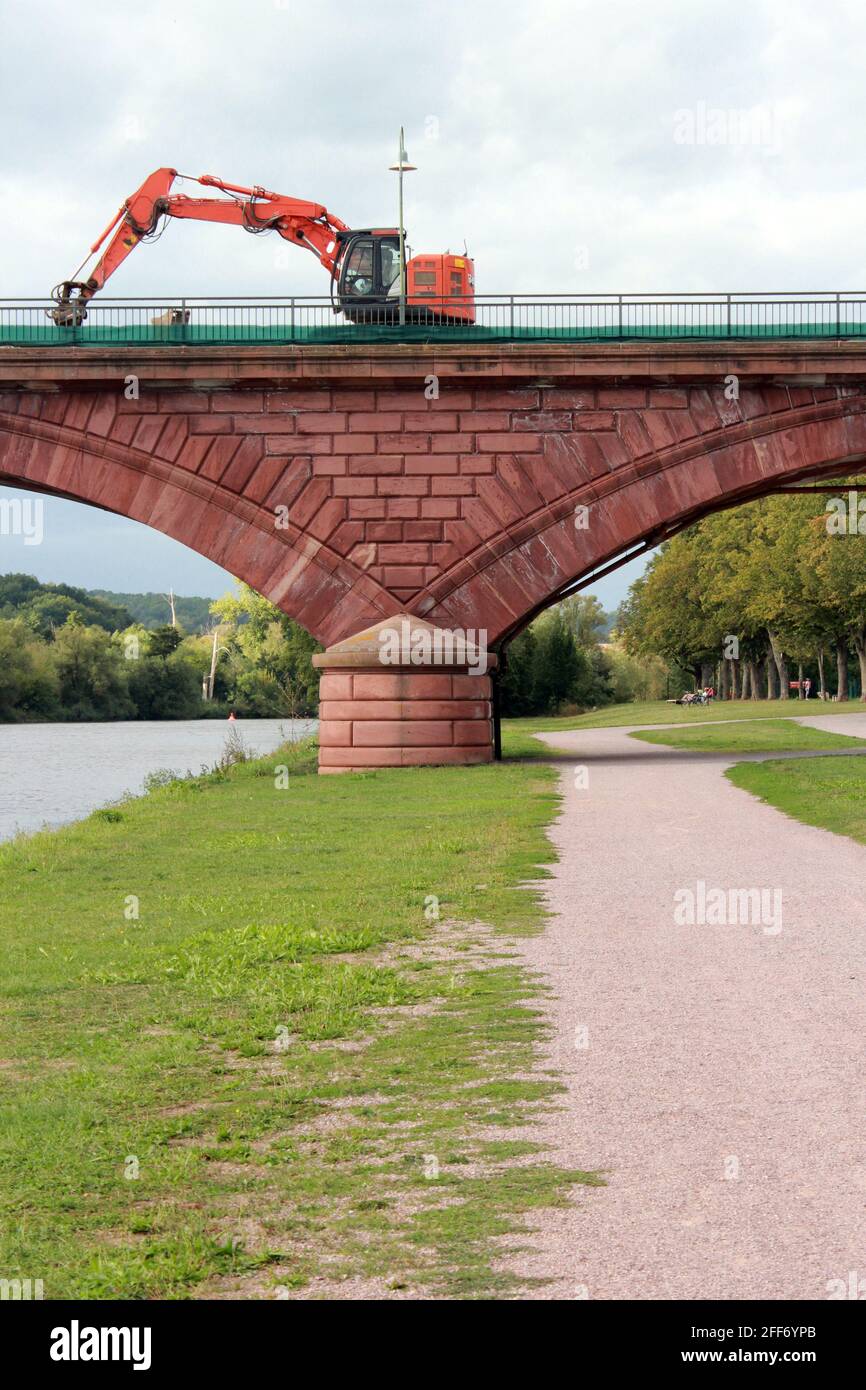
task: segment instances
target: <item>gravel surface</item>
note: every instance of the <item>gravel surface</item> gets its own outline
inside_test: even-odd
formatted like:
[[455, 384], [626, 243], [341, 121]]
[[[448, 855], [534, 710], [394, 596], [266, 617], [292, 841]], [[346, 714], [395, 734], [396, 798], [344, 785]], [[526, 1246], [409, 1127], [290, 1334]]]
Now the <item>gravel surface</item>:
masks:
[[[828, 1281], [866, 1278], [866, 847], [793, 821], [730, 784], [722, 773], [735, 759], [642, 745], [619, 728], [547, 734], [546, 741], [575, 758], [560, 765], [564, 804], [550, 833], [561, 858], [547, 892], [553, 916], [542, 935], [519, 942], [519, 952], [551, 985], [549, 1057], [568, 1087], [563, 1107], [537, 1124], [534, 1137], [550, 1146], [552, 1160], [606, 1173], [607, 1187], [579, 1190], [573, 1208], [538, 1215], [530, 1248], [518, 1257], [521, 1272], [553, 1281], [528, 1297], [569, 1299], [828, 1298]], [[766, 913], [724, 925], [678, 924], [674, 894], [700, 882], [710, 889], [766, 889]], [[816, 727], [866, 736], [866, 714], [807, 718]], [[586, 768], [588, 789], [576, 787], [575, 766]], [[776, 930], [776, 892], [781, 892], [781, 931]]]

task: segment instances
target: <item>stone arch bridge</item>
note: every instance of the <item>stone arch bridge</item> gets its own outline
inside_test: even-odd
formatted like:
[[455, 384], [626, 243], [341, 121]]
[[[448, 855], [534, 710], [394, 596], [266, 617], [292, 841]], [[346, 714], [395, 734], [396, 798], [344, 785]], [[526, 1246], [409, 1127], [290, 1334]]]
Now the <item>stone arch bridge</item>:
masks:
[[[321, 770], [483, 761], [492, 757], [491, 672], [470, 645], [485, 633], [495, 674], [496, 650], [557, 597], [710, 512], [807, 479], [848, 473], [866, 459], [866, 342], [742, 342], [668, 343], [440, 345], [0, 348], [0, 482], [91, 504], [162, 530], [245, 580], [308, 629], [323, 644]], [[413, 654], [383, 660], [383, 632], [407, 631]], [[437, 632], [458, 636], [434, 657]]]

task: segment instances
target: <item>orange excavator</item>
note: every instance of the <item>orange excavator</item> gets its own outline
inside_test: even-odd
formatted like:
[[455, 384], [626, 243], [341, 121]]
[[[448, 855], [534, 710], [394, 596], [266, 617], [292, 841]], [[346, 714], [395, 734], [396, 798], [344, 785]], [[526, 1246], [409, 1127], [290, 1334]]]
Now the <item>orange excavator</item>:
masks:
[[[193, 181], [227, 195], [219, 198], [192, 197], [170, 192], [178, 171], [164, 167], [152, 173], [125, 202], [94, 245], [75, 277], [80, 276], [90, 257], [106, 246], [87, 279], [72, 278], [59, 284], [52, 293], [56, 307], [48, 312], [58, 326], [75, 327], [87, 318], [87, 305], [140, 242], [154, 238], [163, 216], [237, 225], [254, 234], [272, 231], [314, 254], [330, 274], [333, 309], [354, 322], [390, 322], [397, 315], [400, 292], [400, 237], [398, 228], [352, 230], [322, 205], [285, 196], [257, 186], [243, 187], [206, 174]], [[474, 322], [474, 262], [467, 255], [414, 255], [406, 265], [406, 315], [408, 319]]]

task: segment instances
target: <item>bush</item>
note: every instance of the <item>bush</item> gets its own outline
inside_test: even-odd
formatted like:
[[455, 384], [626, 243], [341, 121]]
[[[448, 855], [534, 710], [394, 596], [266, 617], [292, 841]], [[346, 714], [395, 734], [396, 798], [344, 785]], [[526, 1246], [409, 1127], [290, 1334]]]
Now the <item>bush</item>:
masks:
[[200, 714], [202, 702], [198, 678], [192, 666], [179, 657], [146, 656], [129, 662], [129, 692], [135, 704], [137, 718], [147, 720], [195, 719]]

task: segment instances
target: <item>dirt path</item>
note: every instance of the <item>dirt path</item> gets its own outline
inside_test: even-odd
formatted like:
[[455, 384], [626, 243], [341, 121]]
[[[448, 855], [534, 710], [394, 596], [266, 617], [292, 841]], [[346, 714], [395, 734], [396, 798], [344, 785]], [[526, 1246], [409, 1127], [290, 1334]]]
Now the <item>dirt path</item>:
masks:
[[[827, 1298], [829, 1280], [866, 1279], [866, 849], [828, 832], [795, 823], [732, 785], [721, 773], [735, 759], [654, 747], [628, 738], [625, 728], [552, 734], [546, 740], [575, 758], [561, 765], [564, 806], [551, 832], [561, 858], [548, 892], [553, 918], [543, 934], [520, 945], [521, 952], [552, 986], [550, 1056], [569, 1086], [566, 1104], [537, 1130], [559, 1163], [607, 1170], [607, 1187], [581, 1192], [574, 1208], [539, 1216], [534, 1251], [519, 1260], [526, 1272], [555, 1281], [538, 1298]], [[699, 914], [699, 880], [709, 889], [767, 889], [764, 919], [724, 925], [679, 925], [675, 919], [675, 892], [692, 889]], [[809, 718], [809, 724], [866, 736], [866, 715]], [[575, 786], [575, 767], [585, 767], [589, 787]], [[777, 891], [781, 893], [781, 931], [775, 932]]]

